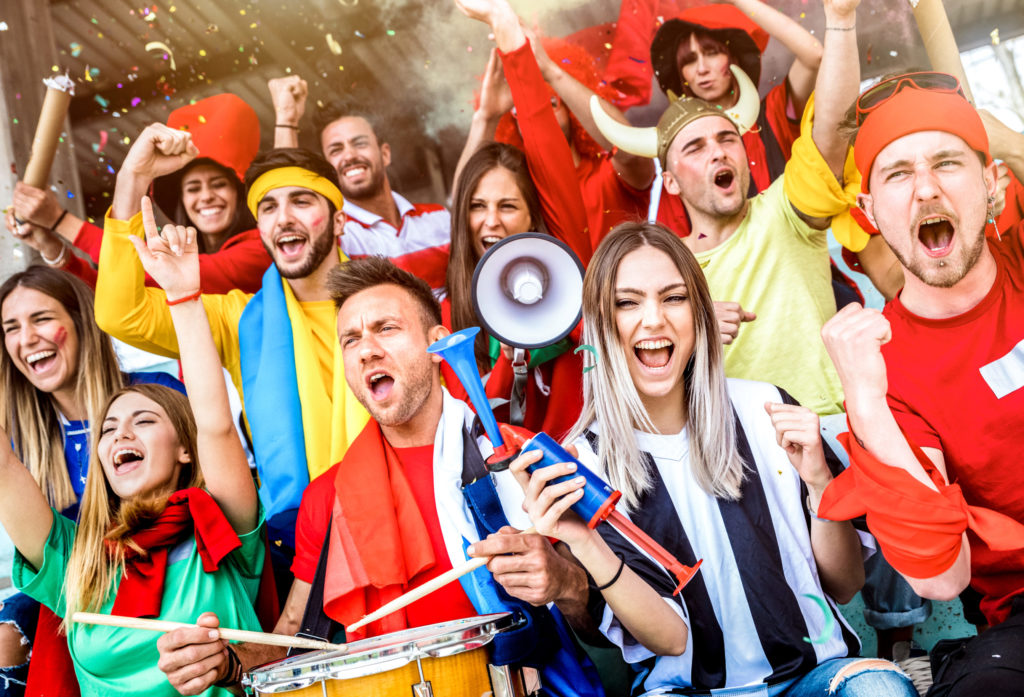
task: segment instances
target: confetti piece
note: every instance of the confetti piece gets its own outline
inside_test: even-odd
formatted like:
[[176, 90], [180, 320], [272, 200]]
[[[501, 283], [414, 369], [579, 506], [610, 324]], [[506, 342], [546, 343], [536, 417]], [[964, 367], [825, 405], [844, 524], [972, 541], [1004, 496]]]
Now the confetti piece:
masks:
[[205, 116], [201, 115], [199, 115], [198, 118], [199, 123], [204, 124], [207, 122]]
[[101, 153], [107, 144], [108, 140], [108, 132], [104, 130], [99, 132], [99, 143], [92, 145], [93, 150], [96, 154]]
[[332, 34], [328, 33], [325, 38], [329, 49], [333, 55], [341, 55], [343, 51], [341, 46], [338, 41], [333, 38]]
[[357, 30], [354, 31], [355, 35], [360, 38], [365, 38], [365, 36], [361, 31]]
[[610, 43], [605, 43], [604, 46], [606, 49], [611, 50], [612, 48], [612, 44]]
[[[574, 354], [578, 353], [585, 350], [590, 351], [596, 364], [598, 356], [595, 348], [591, 345], [583, 344], [578, 347], [574, 350]], [[594, 368], [596, 366], [588, 366], [583, 369], [583, 374], [585, 374]]]
[[156, 41], [145, 44], [145, 51], [160, 50], [165, 53], [165, 59], [169, 60], [172, 72], [176, 70], [176, 65], [174, 60], [173, 53], [169, 47], [162, 42]]
[[991, 41], [992, 45], [999, 45], [1000, 41], [999, 30], [1000, 29], [996, 28], [990, 34]]
[[0, 21], [0, 31], [7, 31], [9, 27], [5, 21]]
[[77, 57], [81, 54], [82, 50], [82, 46], [76, 42], [72, 42], [70, 45], [70, 52], [72, 57]]
[[385, 33], [389, 36], [395, 36], [395, 31], [391, 29], [388, 29]]
[[827, 642], [832, 636], [835, 624], [835, 620], [828, 604], [823, 598], [813, 594], [803, 594], [803, 597], [807, 598], [815, 602], [821, 610], [825, 618], [825, 624], [819, 636], [812, 639], [807, 637], [802, 637], [805, 642], [813, 644], [821, 644]]
[[153, 22], [157, 19], [155, 11], [156, 9], [155, 7], [148, 10], [148, 14], [143, 17], [144, 21], [149, 22]]
[[97, 103], [104, 109], [109, 106], [109, 101], [102, 96], [97, 93], [94, 98]]
[[204, 57], [208, 54], [207, 53], [205, 49], [200, 49], [199, 54], [199, 56]]

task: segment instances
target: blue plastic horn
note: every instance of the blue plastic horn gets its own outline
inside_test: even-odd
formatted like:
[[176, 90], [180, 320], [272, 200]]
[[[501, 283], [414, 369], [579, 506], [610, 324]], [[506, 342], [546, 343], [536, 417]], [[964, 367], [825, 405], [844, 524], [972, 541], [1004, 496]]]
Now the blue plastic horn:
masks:
[[474, 350], [474, 342], [480, 327], [470, 327], [448, 335], [431, 344], [426, 351], [430, 353], [440, 355], [449, 365], [455, 373], [469, 397], [494, 449], [494, 455], [486, 461], [491, 471], [505, 470], [518, 451], [505, 444], [494, 416], [481, 379], [478, 372]]

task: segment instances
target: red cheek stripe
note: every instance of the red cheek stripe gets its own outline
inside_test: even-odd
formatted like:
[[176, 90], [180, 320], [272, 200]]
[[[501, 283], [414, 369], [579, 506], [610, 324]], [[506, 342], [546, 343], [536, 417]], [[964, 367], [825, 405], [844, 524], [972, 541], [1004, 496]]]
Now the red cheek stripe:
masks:
[[54, 336], [54, 341], [59, 348], [63, 346], [67, 339], [68, 333], [64, 327], [59, 327]]

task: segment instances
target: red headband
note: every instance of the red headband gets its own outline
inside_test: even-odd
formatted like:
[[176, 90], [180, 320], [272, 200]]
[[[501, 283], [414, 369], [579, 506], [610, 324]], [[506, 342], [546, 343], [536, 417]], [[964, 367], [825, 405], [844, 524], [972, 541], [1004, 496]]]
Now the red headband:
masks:
[[907, 87], [881, 104], [868, 114], [858, 132], [854, 148], [855, 161], [862, 178], [861, 191], [868, 194], [871, 168], [878, 154], [887, 146], [901, 137], [923, 131], [944, 131], [960, 137], [973, 149], [984, 154], [987, 164], [991, 162], [988, 139], [983, 123], [976, 109], [965, 99], [958, 94]]

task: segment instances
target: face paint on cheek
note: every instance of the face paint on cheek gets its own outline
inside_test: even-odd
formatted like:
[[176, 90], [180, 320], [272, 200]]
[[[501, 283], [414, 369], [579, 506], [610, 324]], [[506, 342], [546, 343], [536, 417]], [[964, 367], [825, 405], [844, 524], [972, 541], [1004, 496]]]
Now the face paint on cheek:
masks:
[[61, 348], [65, 343], [68, 337], [68, 331], [63, 327], [59, 327], [54, 336], [54, 341], [57, 345], [58, 348]]

